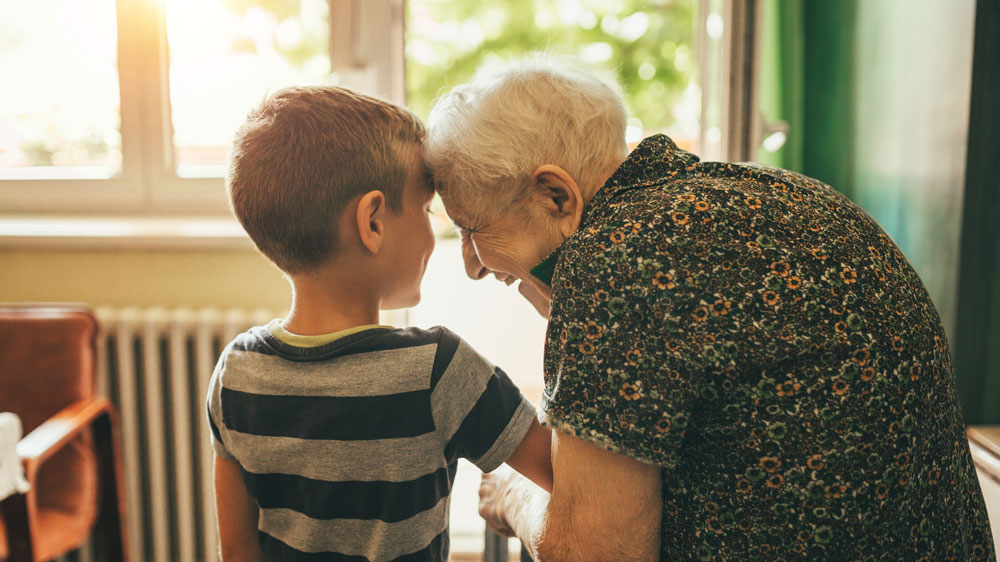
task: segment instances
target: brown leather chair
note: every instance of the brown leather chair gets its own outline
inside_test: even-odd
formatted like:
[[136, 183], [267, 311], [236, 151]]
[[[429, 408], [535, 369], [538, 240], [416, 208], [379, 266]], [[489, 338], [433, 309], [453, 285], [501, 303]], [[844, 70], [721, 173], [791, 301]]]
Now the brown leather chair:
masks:
[[0, 502], [0, 559], [7, 557], [13, 562], [51, 560], [87, 544], [95, 525], [100, 534], [101, 560], [126, 560], [126, 554], [121, 470], [115, 410], [106, 399], [95, 397], [97, 319], [85, 305], [43, 304], [0, 304], [0, 411], [14, 412], [21, 418], [25, 435], [18, 443], [17, 450], [32, 489], [25, 494], [15, 494]]

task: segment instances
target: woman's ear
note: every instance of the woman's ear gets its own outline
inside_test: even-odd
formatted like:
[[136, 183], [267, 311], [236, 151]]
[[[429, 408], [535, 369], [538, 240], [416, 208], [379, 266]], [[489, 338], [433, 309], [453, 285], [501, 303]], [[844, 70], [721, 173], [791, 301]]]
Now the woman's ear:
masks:
[[358, 202], [356, 213], [356, 226], [362, 245], [373, 254], [378, 254], [384, 241], [385, 231], [386, 198], [381, 191], [373, 190], [362, 195]]
[[544, 208], [558, 220], [560, 232], [567, 238], [574, 233], [581, 222], [584, 203], [581, 191], [575, 180], [561, 167], [549, 164], [545, 164], [536, 169], [532, 176], [534, 186], [542, 198]]

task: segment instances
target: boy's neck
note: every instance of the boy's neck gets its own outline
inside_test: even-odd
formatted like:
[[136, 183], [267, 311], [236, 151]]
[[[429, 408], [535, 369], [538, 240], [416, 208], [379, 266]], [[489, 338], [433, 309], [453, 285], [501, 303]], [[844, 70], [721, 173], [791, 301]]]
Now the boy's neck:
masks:
[[351, 279], [331, 279], [320, 276], [294, 276], [291, 280], [293, 294], [291, 310], [281, 325], [288, 331], [300, 335], [322, 335], [365, 325], [377, 324], [379, 316], [379, 299], [370, 289], [362, 284], [353, 283]]

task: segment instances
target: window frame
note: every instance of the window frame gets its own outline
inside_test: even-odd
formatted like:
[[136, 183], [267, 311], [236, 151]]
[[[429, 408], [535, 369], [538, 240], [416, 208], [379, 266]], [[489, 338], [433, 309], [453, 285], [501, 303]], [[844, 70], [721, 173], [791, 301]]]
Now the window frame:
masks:
[[[0, 213], [20, 216], [33, 214], [64, 215], [145, 215], [229, 216], [222, 178], [185, 178], [177, 175], [172, 134], [166, 14], [163, 0], [116, 0], [122, 151], [121, 172], [109, 179], [22, 179], [0, 180]], [[328, 0], [330, 29], [329, 53], [332, 73], [339, 75], [340, 84], [378, 95], [397, 103], [405, 103], [405, 0]], [[760, 129], [756, 106], [756, 84], [761, 0], [700, 0], [696, 45], [702, 65], [707, 44], [705, 20], [710, 11], [722, 11], [726, 27], [720, 65], [710, 79], [705, 68], [699, 69], [699, 81], [703, 86], [703, 100], [708, 98], [708, 84], [714, 83], [721, 106], [718, 110], [722, 137], [718, 158], [752, 160]], [[703, 101], [703, 140], [707, 106]]]
[[[740, 161], [754, 161], [764, 133], [758, 103], [761, 33], [764, 5], [763, 0], [699, 0], [698, 28], [695, 39], [699, 68], [699, 82], [702, 92], [701, 141], [702, 148], [700, 156], [703, 160]], [[708, 31], [710, 17], [713, 13], [721, 18], [723, 29], [721, 37], [713, 39]], [[718, 130], [718, 138], [713, 141], [708, 133], [713, 128]]]
[[221, 216], [229, 214], [221, 178], [183, 178], [176, 174], [169, 93], [169, 57], [167, 41], [165, 5], [159, 0], [116, 0], [117, 56], [120, 96], [120, 125], [122, 157], [120, 174], [108, 179], [22, 179], [0, 180], [0, 210], [8, 214], [109, 215], [157, 215], [172, 214]]

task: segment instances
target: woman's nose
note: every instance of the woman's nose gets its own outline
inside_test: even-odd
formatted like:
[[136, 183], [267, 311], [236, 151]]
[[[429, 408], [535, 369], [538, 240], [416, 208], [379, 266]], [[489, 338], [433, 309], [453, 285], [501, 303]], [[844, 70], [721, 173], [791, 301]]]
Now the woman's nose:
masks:
[[481, 279], [489, 274], [489, 270], [481, 263], [477, 254], [474, 246], [468, 236], [463, 234], [462, 239], [462, 252], [466, 270], [468, 276], [475, 280]]

